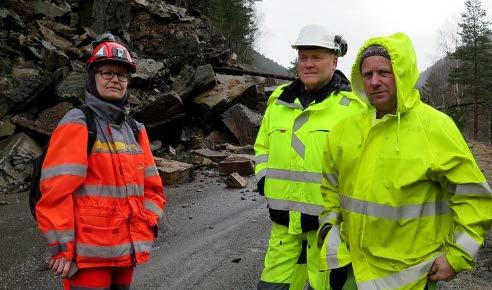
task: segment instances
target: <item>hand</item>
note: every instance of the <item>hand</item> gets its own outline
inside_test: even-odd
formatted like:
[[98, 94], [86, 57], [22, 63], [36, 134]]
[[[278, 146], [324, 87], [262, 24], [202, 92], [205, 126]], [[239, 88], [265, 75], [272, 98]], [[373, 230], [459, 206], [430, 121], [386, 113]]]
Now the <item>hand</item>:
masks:
[[56, 259], [50, 258], [48, 265], [49, 269], [56, 275], [61, 277], [64, 278], [66, 277], [70, 269], [71, 263], [71, 261], [67, 260], [63, 257]]
[[445, 256], [439, 256], [434, 262], [429, 273], [429, 279], [432, 281], [450, 281], [455, 278], [457, 273], [455, 271], [451, 266]]

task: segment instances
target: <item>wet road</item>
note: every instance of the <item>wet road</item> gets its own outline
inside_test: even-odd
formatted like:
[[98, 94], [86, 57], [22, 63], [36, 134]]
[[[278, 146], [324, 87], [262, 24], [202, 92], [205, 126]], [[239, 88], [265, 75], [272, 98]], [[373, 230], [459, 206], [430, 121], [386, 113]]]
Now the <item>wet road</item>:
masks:
[[[253, 178], [249, 178], [249, 185], [244, 189], [227, 189], [215, 170], [200, 170], [192, 183], [166, 187], [165, 191], [168, 198], [168, 205], [161, 222], [161, 232], [155, 244], [150, 262], [136, 268], [132, 289], [255, 289], [262, 267], [262, 262], [268, 239], [270, 224], [264, 199], [253, 191], [255, 187]], [[45, 263], [46, 256], [44, 239], [38, 232], [28, 209], [26, 195], [1, 196], [0, 200], [11, 202], [0, 207], [0, 273], [0, 289], [62, 289], [61, 282], [46, 270]]]

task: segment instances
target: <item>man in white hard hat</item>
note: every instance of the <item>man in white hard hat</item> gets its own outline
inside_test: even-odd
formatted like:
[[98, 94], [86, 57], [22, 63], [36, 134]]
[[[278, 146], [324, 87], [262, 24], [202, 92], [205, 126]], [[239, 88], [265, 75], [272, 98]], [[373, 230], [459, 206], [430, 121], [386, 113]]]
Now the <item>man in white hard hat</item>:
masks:
[[346, 53], [347, 45], [341, 36], [333, 34], [324, 27], [319, 25], [304, 26], [292, 47], [298, 51], [298, 63], [299, 79], [276, 89], [269, 98], [268, 105], [255, 144], [255, 172], [257, 176], [259, 193], [265, 196], [273, 224], [264, 267], [257, 289], [304, 289], [307, 280], [311, 289], [324, 289], [339, 288], [339, 283], [329, 278], [328, 272], [320, 272], [320, 256], [317, 233], [320, 225], [330, 217], [320, 217], [323, 207], [323, 199], [320, 192], [320, 185], [323, 179], [330, 177], [323, 175], [321, 161], [326, 141], [330, 131], [339, 121], [365, 108], [365, 104], [352, 94], [349, 81], [340, 71], [336, 70], [338, 58]]

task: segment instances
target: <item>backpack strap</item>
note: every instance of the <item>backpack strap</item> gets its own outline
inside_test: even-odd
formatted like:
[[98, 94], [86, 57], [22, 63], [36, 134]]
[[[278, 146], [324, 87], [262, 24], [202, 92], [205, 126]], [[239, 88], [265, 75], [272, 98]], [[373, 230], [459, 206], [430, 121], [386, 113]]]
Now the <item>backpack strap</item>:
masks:
[[129, 115], [127, 115], [127, 119], [129, 124], [131, 128], [136, 141], [138, 142], [138, 138], [140, 131], [134, 118]]
[[91, 153], [92, 149], [97, 137], [97, 130], [93, 111], [85, 104], [84, 104], [77, 107], [79, 109], [84, 113], [86, 120], [86, 121], [88, 132], [87, 154], [88, 155]]

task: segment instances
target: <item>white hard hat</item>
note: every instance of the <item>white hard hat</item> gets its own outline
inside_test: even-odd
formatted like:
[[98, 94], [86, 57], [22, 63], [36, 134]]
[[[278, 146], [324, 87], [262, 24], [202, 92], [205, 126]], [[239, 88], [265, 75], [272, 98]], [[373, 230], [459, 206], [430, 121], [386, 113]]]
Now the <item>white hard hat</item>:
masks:
[[336, 51], [339, 57], [345, 55], [347, 49], [347, 45], [341, 36], [336, 35], [330, 32], [324, 27], [320, 25], [312, 24], [314, 25], [307, 25], [302, 28], [296, 41], [292, 44], [292, 48], [298, 49], [304, 46], [310, 46], [321, 47]]

